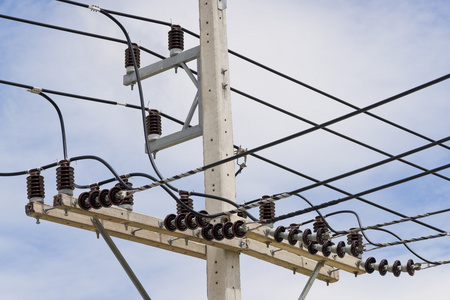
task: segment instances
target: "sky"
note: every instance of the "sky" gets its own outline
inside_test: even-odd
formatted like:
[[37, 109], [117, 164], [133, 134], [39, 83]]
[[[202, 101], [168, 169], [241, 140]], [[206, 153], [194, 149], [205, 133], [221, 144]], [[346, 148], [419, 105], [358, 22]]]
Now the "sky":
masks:
[[[227, 1], [228, 45], [230, 49], [357, 107], [365, 107], [450, 73], [450, 4], [446, 1], [349, 1], [262, 1]], [[1, 176], [0, 181], [3, 209], [0, 234], [0, 299], [140, 299], [139, 295], [104, 241], [93, 233], [45, 221], [38, 224], [23, 212], [27, 201], [26, 176]], [[64, 92], [139, 105], [139, 92], [123, 85], [125, 45], [0, 18], [0, 80]], [[94, 155], [103, 158], [119, 173], [144, 172], [155, 176], [144, 150], [144, 138], [139, 110], [48, 94], [61, 109], [65, 123], [69, 156]], [[17, 87], [0, 83], [0, 173], [23, 171], [63, 160], [60, 125], [55, 110], [44, 98]], [[256, 153], [317, 180], [324, 180], [385, 159], [385, 155], [363, 147], [323, 130], [319, 130]], [[114, 238], [115, 242], [152, 299], [206, 299], [206, 263], [202, 260]], [[230, 56], [230, 86], [316, 124], [320, 124], [352, 112], [352, 108], [271, 73], [234, 56]], [[359, 276], [340, 271], [340, 280], [328, 286], [322, 281], [315, 281], [306, 299], [357, 297], [365, 299], [422, 299], [432, 296], [445, 298], [449, 293], [450, 270], [448, 264], [418, 271], [415, 276], [366, 274]], [[447, 138], [450, 127], [449, 80], [370, 110], [376, 115], [434, 140]], [[234, 144], [251, 149], [312, 127], [313, 126], [232, 92]], [[50, 0], [32, 1], [0, 0], [0, 14], [123, 39], [123, 34], [117, 26], [103, 15], [84, 8]], [[364, 195], [365, 199], [408, 216], [448, 209], [449, 180], [429, 175], [387, 189]], [[308, 277], [241, 254], [242, 299], [298, 299]], [[365, 114], [326, 127], [395, 156], [429, 142]], [[311, 185], [312, 181], [248, 156], [245, 169], [236, 177], [236, 199], [239, 204], [267, 195], [291, 191]], [[184, 121], [195, 95], [195, 88], [185, 72], [172, 70], [143, 81], [145, 104]], [[198, 2], [176, 0], [142, 1], [97, 0], [94, 4], [102, 8], [178, 24], [194, 32], [199, 32]], [[334, 186], [353, 194], [420, 173], [417, 168], [396, 161], [334, 182]], [[198, 138], [156, 153], [156, 163], [163, 176], [168, 177], [202, 166], [202, 139]], [[117, 16], [135, 43], [168, 57], [167, 40], [168, 27]], [[174, 201], [159, 187], [135, 195], [134, 211], [162, 218], [177, 211]], [[364, 226], [400, 219], [395, 215], [353, 199], [320, 211], [325, 214], [345, 210], [356, 211]], [[450, 261], [448, 236], [409, 244], [412, 250], [429, 261]], [[85, 160], [73, 162], [76, 184], [85, 185], [111, 178], [111, 173], [97, 161]], [[436, 146], [404, 158], [428, 170], [450, 162], [448, 149]], [[364, 253], [363, 258], [423, 262], [402, 246], [393, 246]], [[433, 235], [438, 232], [410, 222], [386, 227], [404, 239]], [[325, 187], [319, 187], [300, 193], [315, 204], [343, 198], [343, 194]], [[276, 214], [280, 215], [309, 207], [296, 196], [276, 202]], [[326, 219], [332, 227], [342, 231], [359, 225], [352, 214], [339, 214]], [[172, 183], [181, 189], [203, 193], [203, 174], [198, 174]], [[51, 204], [56, 191], [54, 168], [41, 172], [45, 179], [45, 203]], [[447, 212], [421, 220], [445, 231], [450, 231]], [[305, 222], [316, 217], [315, 212], [276, 222], [275, 226]], [[375, 231], [366, 231], [372, 242], [395, 242], [391, 235]], [[163, 118], [163, 135], [180, 130], [179, 125]], [[157, 62], [157, 58], [141, 51], [141, 67]], [[185, 34], [185, 50], [195, 47], [200, 41]], [[194, 209], [204, 209], [204, 198], [194, 197]], [[132, 178], [134, 186], [149, 183], [141, 178]], [[438, 173], [450, 178], [450, 169]], [[86, 190], [75, 189], [75, 197]]]

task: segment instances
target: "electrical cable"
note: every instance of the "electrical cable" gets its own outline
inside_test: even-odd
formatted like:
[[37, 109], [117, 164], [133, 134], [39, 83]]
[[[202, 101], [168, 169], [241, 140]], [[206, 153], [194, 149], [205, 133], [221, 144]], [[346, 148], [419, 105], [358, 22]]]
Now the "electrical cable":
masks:
[[67, 148], [66, 135], [63, 117], [61, 111], [55, 102], [48, 96], [44, 93], [43, 92], [39, 92], [40, 97], [41, 96], [50, 102], [57, 112], [59, 118], [61, 130], [62, 139], [63, 149], [63, 156], [65, 160], [68, 160]]
[[[273, 105], [253, 96], [247, 94], [238, 90], [231, 88], [232, 91], [247, 98], [276, 110], [313, 126], [317, 126], [318, 124], [307, 119]], [[347, 140], [361, 146], [388, 157], [395, 157], [391, 154], [379, 149], [362, 142], [340, 133], [331, 129], [325, 127], [321, 129], [339, 137]], [[403, 159], [396, 159], [403, 163], [414, 167], [423, 171], [427, 171], [427, 169], [418, 165]], [[437, 173], [432, 175], [434, 175], [443, 179], [450, 181], [450, 178]], [[442, 145], [439, 142], [438, 145]]]
[[84, 7], [86, 7], [85, 5]]
[[[450, 140], [450, 136], [447, 137], [426, 145], [410, 150], [398, 155], [368, 165], [333, 177], [311, 185], [301, 188], [297, 189], [289, 194], [293, 194], [298, 193], [315, 188], [321, 186], [328, 183], [348, 177], [368, 170], [382, 165], [393, 161], [399, 158], [407, 156], [424, 150], [437, 145], [437, 144], [445, 142]], [[253, 200], [246, 203], [248, 205], [260, 200], [258, 198], [257, 200]], [[425, 170], [424, 172], [429, 172], [429, 170]]]
[[[399, 240], [398, 245], [403, 244], [407, 249], [407, 250], [415, 256], [424, 261], [430, 264], [438, 265], [443, 263], [441, 262], [431, 261], [424, 258], [411, 249], [407, 244], [408, 243], [412, 241], [402, 239], [397, 235], [391, 231], [381, 228], [374, 228], [366, 229], [362, 225], [359, 215], [355, 212], [350, 210], [345, 210], [343, 211], [339, 211], [328, 214], [325, 216], [327, 217], [338, 214], [347, 213], [353, 214], [356, 217], [359, 227], [351, 230], [348, 232], [355, 232], [356, 230], [360, 230], [369, 244], [377, 246], [379, 245], [383, 245], [383, 243], [375, 243], [370, 240], [365, 233], [365, 230], [376, 230], [385, 232], [395, 237]], [[447, 233], [441, 233], [436, 236], [438, 237], [445, 236], [447, 236]], [[364, 252], [372, 251], [372, 249], [370, 250], [364, 250]]]
[[[263, 69], [267, 71], [290, 81], [301, 86], [344, 105], [358, 111], [360, 108], [350, 103], [339, 98], [314, 87], [265, 65], [249, 58], [232, 50], [228, 49], [229, 53], [239, 58]], [[414, 131], [367, 111], [364, 113], [378, 120], [421, 138], [433, 143], [434, 140]], [[171, 27], [171, 23], [139, 16], [124, 13], [105, 9], [102, 9], [106, 12], [124, 17], [130, 18]], [[87, 5], [81, 3], [65, 0], [56, 0], [58, 1], [72, 4], [84, 7]], [[201, 36], [187, 29], [182, 28], [183, 31], [197, 38]], [[450, 150], [450, 147], [443, 144], [439, 145]], [[235, 88], [233, 92], [238, 92]]]
[[[352, 195], [352, 194], [338, 188], [296, 171], [253, 153], [249, 155], [292, 173], [305, 178], [342, 193], [348, 196]], [[68, 97], [97, 102], [114, 105], [120, 105], [131, 108], [142, 109], [138, 106], [129, 104], [121, 104], [117, 102], [113, 101], [89, 97], [72, 94], [46, 89], [40, 89], [46, 92]], [[397, 212], [362, 198], [363, 197], [355, 197], [360, 201], [391, 213], [401, 217], [406, 218], [406, 216]], [[33, 89], [33, 86], [1, 80], [0, 79], [0, 83], [29, 89]], [[445, 232], [442, 230], [434, 227], [422, 222], [418, 221], [413, 221], [421, 225], [440, 232]], [[184, 122], [164, 114], [161, 115], [181, 125], [184, 125]], [[75, 186], [78, 188], [87, 188], [90, 186]], [[237, 146], [233, 146], [237, 149], [240, 148]], [[18, 174], [23, 175], [22, 172]], [[105, 182], [100, 184], [105, 184]]]
[[[447, 164], [442, 166], [435, 168], [426, 172], [422, 172], [415, 175], [411, 176], [386, 184], [357, 193], [350, 196], [327, 202], [314, 206], [314, 208], [308, 208], [292, 212], [281, 216], [266, 220], [261, 222], [267, 224], [274, 223], [281, 220], [289, 218], [323, 208], [335, 205], [355, 198], [361, 196], [385, 189], [402, 183], [406, 182], [428, 175], [432, 172], [435, 172], [449, 168], [450, 164]], [[299, 192], [296, 190], [289, 193], [286, 193], [275, 195], [269, 198], [263, 199], [250, 205], [246, 204], [242, 205], [242, 208], [235, 211], [229, 211], [230, 214], [235, 213], [242, 211], [284, 198]]]
[[[25, 19], [23, 19], [6, 15], [0, 14], [0, 18], [2, 18], [18, 22], [20, 22], [51, 29], [82, 35], [100, 39], [106, 40], [123, 44], [127, 44], [127, 41], [119, 39], [101, 35], [91, 33], [83, 31], [76, 30], [64, 27], [43, 23]], [[139, 46], [140, 49], [148, 53], [161, 59], [164, 59], [165, 57], [159, 54], [144, 47]]]
[[[318, 209], [313, 209], [315, 210], [330, 230], [338, 235], [348, 234], [348, 233], [360, 231], [369, 244], [376, 246], [386, 245], [379, 243], [375, 243], [370, 240], [365, 233], [366, 230], [383, 230], [378, 227], [363, 227], [359, 216], [356, 212], [349, 210], [345, 210], [333, 212], [326, 215], [322, 215]], [[356, 217], [359, 227], [348, 231], [337, 231], [331, 227], [331, 225], [326, 221], [326, 217], [330, 217], [330, 216], [344, 213], [348, 213], [352, 214]], [[407, 249], [409, 251], [418, 258], [423, 260], [431, 264], [439, 264], [436, 262], [432, 262], [423, 258], [414, 251], [406, 244], [410, 241], [403, 240], [398, 236], [391, 231], [383, 229], [386, 232], [394, 236], [400, 240], [397, 244], [403, 244]], [[313, 208], [315, 206], [307, 199], [298, 193], [293, 195], [302, 199], [306, 202]], [[443, 232], [437, 235], [436, 237], [448, 236], [448, 233]], [[363, 251], [367, 252], [366, 250]]]
[[450, 78], [450, 74], [447, 74], [436, 79], [420, 85], [398, 94], [377, 102], [355, 111], [346, 114], [336, 118], [315, 126], [274, 141], [246, 151], [205, 166], [161, 180], [144, 186], [138, 189], [142, 190], [148, 189], [163, 184], [204, 171], [208, 169], [216, 166], [236, 159], [268, 148], [301, 136], [315, 131], [344, 120], [383, 105], [411, 94], [448, 79]]
[[[0, 15], [0, 17], [16, 21], [28, 23], [30, 24], [69, 32], [79, 34], [127, 44], [127, 41], [89, 33], [46, 24], [3, 15]], [[422, 138], [429, 141], [435, 141], [432, 139], [424, 136], [418, 133], [406, 128], [392, 122], [370, 113], [366, 112], [365, 113], [395, 127]], [[282, 112], [287, 113], [287, 111], [281, 109], [271, 105], [257, 98], [231, 87], [231, 91], [270, 107]], [[122, 13], [105, 10], [105, 11], [128, 17], [164, 25], [169, 26], [172, 24], [160, 21], [141, 17], [134, 16]], [[230, 50], [230, 53], [259, 66], [265, 68], [265, 66]], [[161, 59], [167, 58], [166, 57], [158, 54], [146, 48], [139, 46], [139, 48]], [[339, 98], [323, 93], [319, 90], [307, 85], [303, 85], [330, 98], [335, 100]], [[87, 5], [70, 1], [61, 1], [85, 7], [89, 7]], [[283, 77], [284, 74], [267, 67], [268, 70]], [[386, 155], [385, 153], [375, 148], [365, 145], [368, 148]], [[200, 37], [188, 30], [184, 29], [182, 30], [194, 36]], [[290, 80], [302, 85], [302, 83], [288, 76]], [[352, 141], [364, 146], [364, 144], [353, 139], [347, 138]], [[357, 107], [340, 100], [345, 104], [356, 109]], [[439, 145], [450, 150], [450, 147], [443, 144]], [[443, 177], [439, 173], [434, 175]], [[304, 120], [303, 121], [310, 123], [310, 121]], [[288, 113], [288, 115], [294, 115], [289, 113]], [[193, 71], [195, 75], [197, 73]]]

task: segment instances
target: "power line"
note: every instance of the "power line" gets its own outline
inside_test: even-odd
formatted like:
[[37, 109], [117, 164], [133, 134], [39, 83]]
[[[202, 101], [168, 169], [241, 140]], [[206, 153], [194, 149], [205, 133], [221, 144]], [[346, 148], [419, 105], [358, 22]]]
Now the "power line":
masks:
[[[360, 108], [350, 103], [303, 82], [288, 75], [267, 66], [232, 50], [228, 49], [229, 53], [239, 58], [263, 69], [267, 71], [290, 81], [296, 84], [304, 87], [326, 97], [353, 109], [358, 111]], [[435, 141], [434, 140], [419, 133], [374, 114], [368, 111], [364, 113], [378, 120], [395, 127], [401, 130], [431, 142]], [[103, 10], [111, 14], [120, 15], [120, 16], [134, 19], [170, 27], [172, 24], [168, 22], [124, 13], [105, 9]], [[56, 0], [58, 1], [72, 4], [84, 7], [89, 7], [88, 5], [73, 1], [65, 0]], [[185, 28], [182, 28], [183, 31], [197, 38], [201, 36]], [[439, 145], [449, 150], [450, 150], [450, 147], [443, 144]], [[233, 91], [239, 93], [239, 91], [231, 89]]]
[[[235, 92], [252, 100], [278, 111], [309, 124], [315, 126], [319, 125], [318, 124], [307, 119], [275, 106], [264, 101], [260, 99], [235, 89], [230, 88]], [[388, 157], [395, 157], [391, 154], [362, 142], [340, 133], [331, 129], [324, 127], [322, 130], [361, 146]], [[418, 165], [403, 159], [399, 158], [395, 159], [403, 163], [421, 170], [423, 171], [427, 171], [427, 169]], [[450, 181], [450, 178], [440, 174], [434, 172], [433, 176], [434, 175], [443, 179]], [[442, 142], [438, 142], [437, 145], [443, 145]], [[435, 142], [434, 140], [431, 141]]]
[[[314, 208], [309, 208], [293, 212], [277, 217], [264, 221], [264, 223], [273, 223], [285, 219], [310, 212], [316, 209], [319, 209], [335, 205], [355, 198], [361, 196], [385, 189], [406, 182], [428, 175], [432, 172], [437, 172], [449, 168], [450, 164], [447, 164], [428, 171], [419, 173], [415, 175], [411, 176], [386, 184], [370, 189], [360, 192], [350, 196], [327, 202], [314, 206]], [[250, 205], [243, 205], [243, 210], [251, 209], [251, 208], [286, 197], [286, 195], [290, 195], [298, 192], [296, 190], [289, 193], [286, 193], [274, 196], [270, 198], [264, 199]], [[229, 213], [234, 213], [242, 210], [236, 211], [229, 211]]]

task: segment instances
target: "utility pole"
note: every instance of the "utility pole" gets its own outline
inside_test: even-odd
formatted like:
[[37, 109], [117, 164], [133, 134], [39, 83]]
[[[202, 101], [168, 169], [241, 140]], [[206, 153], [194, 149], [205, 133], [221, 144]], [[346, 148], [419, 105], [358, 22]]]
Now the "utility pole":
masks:
[[[203, 116], [203, 141], [204, 161], [205, 165], [233, 156], [233, 141], [229, 74], [229, 70], [226, 22], [226, 0], [199, 0], [200, 38], [202, 110]], [[240, 274], [240, 268], [239, 253], [229, 251], [211, 246], [207, 246], [207, 295], [209, 300], [222, 299], [241, 299]], [[230, 162], [210, 169], [205, 172], [205, 193], [210, 194], [234, 200], [236, 196], [234, 163]], [[232, 209], [231, 205], [217, 200], [206, 199], [206, 210], [210, 213], [216, 213]], [[212, 224], [222, 221], [214, 220]]]

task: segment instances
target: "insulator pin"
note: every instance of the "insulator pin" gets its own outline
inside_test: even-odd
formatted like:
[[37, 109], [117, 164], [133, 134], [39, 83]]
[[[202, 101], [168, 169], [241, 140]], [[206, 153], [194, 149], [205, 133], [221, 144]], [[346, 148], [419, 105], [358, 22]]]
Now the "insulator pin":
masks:
[[[265, 221], [271, 219], [275, 217], [275, 204], [274, 202], [270, 202], [264, 204], [259, 207], [260, 211], [260, 219], [261, 221]], [[261, 197], [263, 198], [261, 199], [266, 199], [271, 197], [266, 195]]]
[[[189, 197], [187, 192], [181, 192], [180, 195], [180, 201], [190, 208], [193, 209], [193, 200], [190, 198]], [[177, 213], [180, 214], [185, 213], [183, 214], [187, 214], [190, 212], [185, 208], [181, 205], [182, 204], [177, 203]]]
[[329, 231], [329, 230], [325, 221], [319, 216], [318, 216], [314, 219], [316, 220], [313, 225], [313, 231], [316, 232], [321, 228], [323, 229], [325, 233]]
[[146, 118], [146, 124], [148, 137], [148, 141], [150, 142], [160, 138], [162, 134], [161, 116], [159, 111], [154, 109], [149, 109], [149, 114]]
[[173, 25], [172, 24], [171, 29], [168, 33], [168, 48], [170, 51], [170, 56], [174, 56], [180, 53], [184, 50], [184, 33], [180, 25]]
[[[134, 68], [133, 60], [132, 55], [129, 48], [128, 47], [125, 51], [125, 63], [126, 73], [129, 74], [135, 71]], [[136, 43], [132, 43], [132, 47], [133, 51], [136, 61], [137, 68], [140, 68], [140, 51], [139, 47]]]
[[56, 170], [56, 180], [57, 190], [59, 193], [66, 194], [71, 196], [73, 195], [73, 191], [75, 187], [74, 180], [74, 169], [72, 168], [67, 160], [63, 160], [59, 162], [59, 166]]
[[32, 202], [39, 202], [43, 203], [43, 199], [45, 198], [44, 181], [44, 177], [40, 175], [40, 174], [39, 170], [35, 169], [29, 171], [29, 175], [30, 174], [27, 178], [27, 191], [28, 199]]

